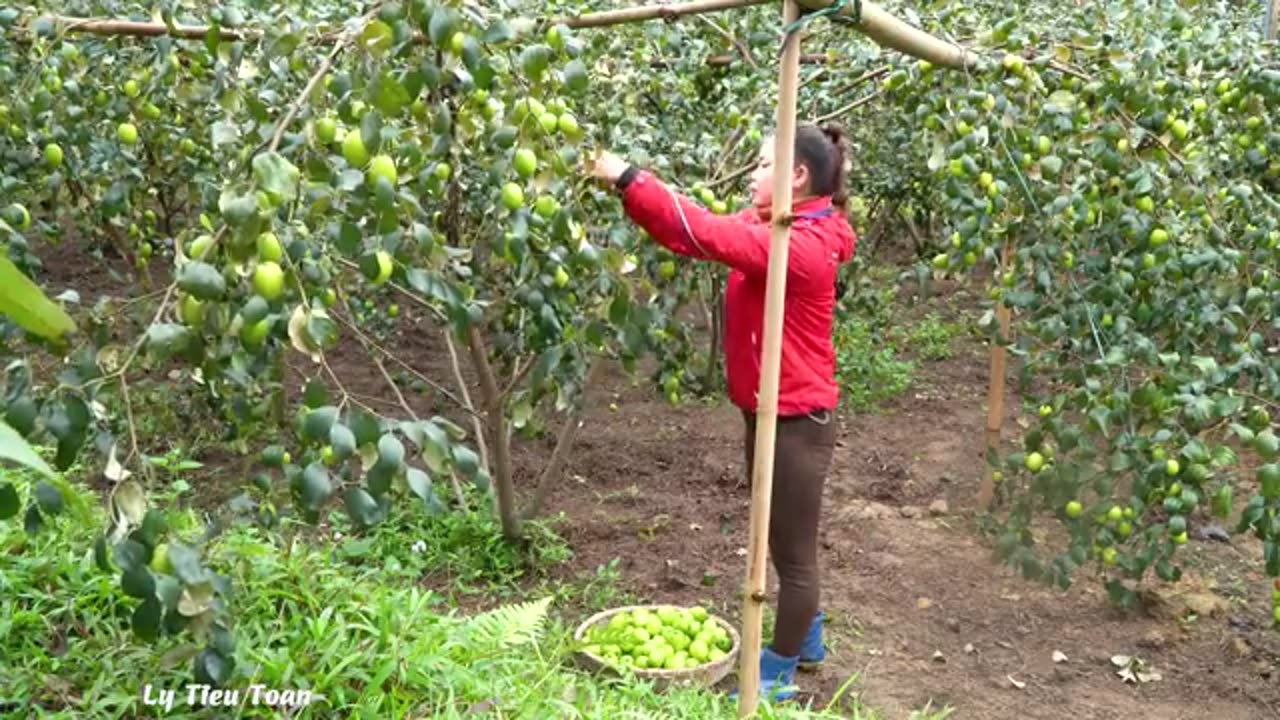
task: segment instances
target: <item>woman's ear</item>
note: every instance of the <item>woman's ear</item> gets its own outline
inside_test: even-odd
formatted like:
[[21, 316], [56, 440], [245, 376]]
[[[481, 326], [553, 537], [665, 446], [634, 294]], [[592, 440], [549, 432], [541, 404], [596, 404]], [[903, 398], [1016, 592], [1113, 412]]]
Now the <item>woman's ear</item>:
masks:
[[794, 165], [792, 184], [793, 194], [798, 194], [808, 186], [810, 180], [808, 166], [799, 163]]

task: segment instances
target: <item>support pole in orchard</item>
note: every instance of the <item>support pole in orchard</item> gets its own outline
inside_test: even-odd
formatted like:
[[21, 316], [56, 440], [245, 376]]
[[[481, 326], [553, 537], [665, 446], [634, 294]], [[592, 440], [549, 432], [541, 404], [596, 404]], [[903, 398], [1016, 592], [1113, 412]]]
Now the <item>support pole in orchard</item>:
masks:
[[[762, 626], [766, 589], [769, 525], [776, 436], [778, 393], [792, 195], [791, 181], [794, 165], [794, 146], [801, 37], [802, 30], [798, 30], [784, 41], [779, 68], [778, 101], [776, 119], [772, 195], [771, 233], [767, 273], [760, 378], [756, 415], [754, 457], [749, 527], [747, 577], [742, 626], [742, 646], [739, 656], [739, 718], [748, 717], [755, 712], [760, 687], [759, 663], [762, 641]], [[783, 11], [784, 24], [792, 24], [801, 15], [796, 0], [786, 0]]]
[[[868, 0], [847, 0], [835, 16], [849, 20], [848, 24], [882, 46], [890, 48], [943, 67], [962, 68], [974, 65], [977, 55], [961, 46], [942, 40], [904, 22]], [[675, 19], [686, 16], [765, 4], [773, 0], [695, 0], [685, 3], [658, 4], [552, 19], [550, 24], [563, 24], [571, 28], [592, 28], [659, 19]], [[798, 5], [808, 11], [824, 10], [835, 4], [839, 0], [797, 0]]]
[[[1007, 349], [1001, 344], [994, 342], [991, 349], [989, 385], [987, 399], [988, 410], [986, 423], [985, 442], [985, 450], [998, 449], [1005, 412], [1005, 388]], [[994, 479], [990, 472], [986, 472], [980, 482], [978, 497], [978, 506], [980, 510], [986, 510], [990, 508], [994, 498]], [[1002, 302], [997, 307], [996, 312], [1000, 342], [1008, 341], [1011, 329], [1011, 309]], [[1000, 265], [1001, 273], [1008, 271], [1011, 263], [1012, 249], [1010, 241], [1006, 239], [1002, 252]]]
[[1280, 33], [1280, 0], [1268, 0], [1267, 8], [1267, 12], [1265, 20], [1264, 37], [1267, 41], [1276, 41]]

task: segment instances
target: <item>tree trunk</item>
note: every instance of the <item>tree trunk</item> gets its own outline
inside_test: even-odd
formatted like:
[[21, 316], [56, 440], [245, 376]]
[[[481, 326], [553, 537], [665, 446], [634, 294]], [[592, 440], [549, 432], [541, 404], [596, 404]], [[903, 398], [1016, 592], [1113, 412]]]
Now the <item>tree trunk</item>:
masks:
[[505, 537], [509, 540], [518, 540], [522, 534], [522, 526], [516, 506], [510, 452], [510, 434], [508, 430], [508, 422], [502, 409], [502, 397], [487, 352], [487, 346], [478, 328], [472, 325], [468, 328], [468, 347], [479, 381], [485, 421], [485, 427], [493, 463], [492, 479], [495, 485], [498, 513]]

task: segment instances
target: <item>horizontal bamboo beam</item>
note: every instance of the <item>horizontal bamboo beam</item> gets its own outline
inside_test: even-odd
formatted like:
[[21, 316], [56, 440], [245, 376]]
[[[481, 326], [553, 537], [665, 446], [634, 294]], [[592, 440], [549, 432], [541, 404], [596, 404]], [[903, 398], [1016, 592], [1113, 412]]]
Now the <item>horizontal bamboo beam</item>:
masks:
[[[902, 21], [868, 0], [853, 0], [839, 10], [838, 15], [856, 21], [856, 28], [878, 44], [943, 67], [962, 68], [976, 63], [977, 55], [958, 45], [944, 41]], [[671, 4], [663, 3], [639, 7], [591, 13], [578, 16], [552, 19], [551, 24], [563, 24], [571, 28], [593, 28], [660, 19], [671, 20], [686, 16], [765, 4], [775, 0], [693, 0], [685, 3]], [[823, 10], [835, 4], [835, 0], [797, 0], [800, 5], [809, 11]]]
[[[857, 28], [879, 45], [897, 50], [911, 56], [929, 61], [935, 65], [953, 68], [963, 68], [975, 64], [979, 56], [958, 45], [944, 41], [899, 19], [870, 1], [854, 2], [844, 5], [837, 14], [857, 21]], [[835, 0], [796, 0], [810, 11], [823, 10], [833, 5]], [[854, 17], [860, 11], [860, 17]]]
[[[861, 15], [856, 26], [860, 31], [879, 44], [944, 67], [960, 68], [975, 63], [977, 55], [956, 44], [946, 42], [904, 22], [867, 0], [860, 2]], [[694, 0], [685, 3], [653, 5], [587, 14], [582, 16], [552, 19], [551, 24], [563, 24], [572, 28], [591, 28], [659, 19], [673, 19], [685, 16], [764, 4], [775, 0]], [[67, 32], [86, 33], [107, 36], [126, 36], [147, 37], [170, 36], [192, 39], [203, 39], [209, 31], [209, 26], [174, 25], [173, 29], [163, 23], [52, 15], [47, 17]], [[219, 28], [220, 39], [231, 41], [263, 37], [263, 31], [256, 29]], [[822, 10], [832, 5], [835, 0], [798, 0], [800, 4], [810, 11]], [[714, 67], [733, 63], [731, 55], [719, 55], [708, 60]], [[843, 6], [838, 14], [853, 19], [858, 7], [856, 0], [853, 4]], [[812, 63], [830, 62], [826, 55], [810, 54], [802, 58], [802, 62]]]

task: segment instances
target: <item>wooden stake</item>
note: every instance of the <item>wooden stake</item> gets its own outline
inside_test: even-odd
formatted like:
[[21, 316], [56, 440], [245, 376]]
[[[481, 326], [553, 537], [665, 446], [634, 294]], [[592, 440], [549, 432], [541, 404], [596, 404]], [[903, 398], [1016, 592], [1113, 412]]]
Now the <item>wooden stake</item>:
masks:
[[[754, 714], [757, 705], [760, 685], [759, 669], [768, 554], [768, 539], [777, 420], [777, 407], [792, 195], [791, 183], [794, 165], [794, 146], [801, 38], [802, 30], [796, 33], [784, 49], [780, 64], [772, 191], [772, 227], [766, 283], [766, 299], [756, 423], [749, 533], [748, 571], [744, 604], [739, 676], [739, 718]], [[797, 0], [785, 0], [784, 23], [791, 23], [800, 16]]]
[[[998, 448], [1004, 417], [1005, 383], [1007, 350], [1003, 345], [995, 344], [991, 350], [989, 386], [987, 400], [988, 410], [985, 437], [985, 448], [989, 450]], [[978, 507], [982, 510], [990, 509], [994, 496], [994, 481], [989, 471], [985, 472], [980, 484], [978, 498]], [[1000, 340], [1006, 340], [1010, 337], [1011, 321], [1011, 309], [1003, 303], [996, 308]], [[1011, 243], [1006, 239], [1001, 258], [1001, 273], [1008, 271], [1011, 259]]]
[[1265, 22], [1264, 35], [1264, 39], [1268, 41], [1276, 41], [1280, 33], [1280, 0], [1269, 0]]

